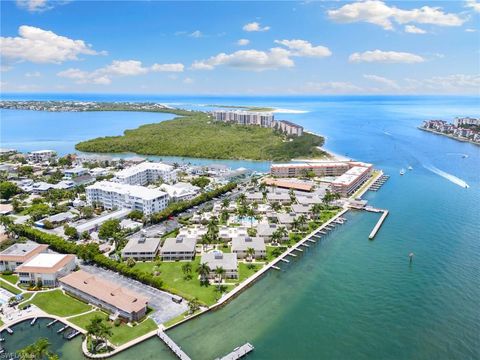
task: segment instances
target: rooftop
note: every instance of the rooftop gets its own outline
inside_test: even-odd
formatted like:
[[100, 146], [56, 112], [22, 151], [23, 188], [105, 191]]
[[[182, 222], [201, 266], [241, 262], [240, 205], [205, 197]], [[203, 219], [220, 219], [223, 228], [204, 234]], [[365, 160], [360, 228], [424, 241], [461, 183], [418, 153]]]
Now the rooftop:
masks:
[[342, 175], [336, 178], [332, 183], [334, 185], [349, 185], [355, 181], [360, 176], [370, 169], [369, 167], [359, 166], [354, 166]]
[[154, 253], [157, 251], [160, 244], [160, 238], [131, 238], [128, 242], [122, 251], [122, 253], [140, 253], [138, 252], [147, 253]]
[[30, 241], [25, 242], [27, 243], [17, 243], [9, 247], [0, 253], [0, 260], [5, 261], [15, 261], [22, 262], [26, 261], [30, 258], [39, 253], [46, 250], [48, 247], [48, 245], [41, 245]]
[[232, 270], [237, 270], [237, 255], [234, 253], [225, 253], [215, 250], [210, 252], [203, 255], [201, 259], [201, 264], [206, 263], [210, 268], [213, 272], [217, 267], [221, 267], [227, 271]]
[[169, 172], [173, 170], [173, 166], [158, 162], [143, 162], [139, 164], [122, 170], [116, 173], [116, 178], [123, 178], [128, 177], [134, 175], [139, 172], [150, 170], [162, 171]]
[[266, 178], [264, 181], [266, 185], [272, 186], [273, 185], [282, 188], [284, 188], [310, 192], [313, 188], [315, 184], [308, 182], [304, 182], [287, 180], [277, 179]]
[[54, 273], [61, 269], [67, 264], [76, 259], [75, 255], [68, 254], [44, 253], [40, 253], [23, 264], [16, 268], [16, 272], [29, 272], [50, 273]]
[[253, 249], [262, 251], [266, 250], [264, 239], [260, 237], [236, 237], [232, 239], [232, 251], [245, 251], [249, 248], [253, 248]]
[[151, 200], [168, 195], [166, 193], [157, 189], [153, 189], [142, 186], [136, 185], [132, 185], [107, 181], [101, 181], [87, 187], [87, 189], [96, 189], [104, 191], [113, 192], [134, 197], [141, 198], [145, 200]]
[[196, 238], [192, 237], [177, 236], [176, 238], [167, 238], [164, 243], [161, 249], [161, 252], [191, 252], [195, 251], [196, 242]]

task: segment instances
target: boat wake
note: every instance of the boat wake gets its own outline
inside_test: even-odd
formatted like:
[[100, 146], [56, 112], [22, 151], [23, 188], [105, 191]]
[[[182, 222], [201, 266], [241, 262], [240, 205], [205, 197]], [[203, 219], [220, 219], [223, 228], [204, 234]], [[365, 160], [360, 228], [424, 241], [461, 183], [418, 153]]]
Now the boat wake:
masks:
[[392, 136], [392, 134], [386, 131], [383, 131], [384, 134], [388, 136]]
[[468, 158], [469, 155], [468, 154], [460, 153], [447, 153], [446, 155], [460, 156], [464, 158]]
[[451, 174], [445, 172], [433, 166], [424, 166], [426, 169], [440, 176], [457, 185], [464, 188], [469, 188], [469, 185], [463, 180]]
[[301, 110], [285, 109], [277, 108], [271, 112], [275, 113], [292, 114], [300, 114], [307, 113], [309, 112], [305, 110]]

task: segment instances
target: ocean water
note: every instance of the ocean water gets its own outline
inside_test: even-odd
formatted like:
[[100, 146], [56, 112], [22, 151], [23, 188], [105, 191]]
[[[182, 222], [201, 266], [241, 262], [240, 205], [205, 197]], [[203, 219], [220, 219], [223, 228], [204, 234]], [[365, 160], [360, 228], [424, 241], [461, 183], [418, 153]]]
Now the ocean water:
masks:
[[[347, 222], [324, 240], [287, 264], [281, 264], [282, 271], [271, 271], [253, 286], [220, 310], [205, 315], [171, 330], [170, 334], [193, 359], [215, 359], [249, 340], [256, 348], [249, 358], [257, 359], [480, 359], [480, 147], [421, 131], [416, 128], [424, 119], [439, 118], [449, 120], [456, 116], [480, 116], [479, 98], [459, 97], [342, 97], [236, 98], [172, 97], [168, 98], [126, 97], [97, 97], [102, 100], [157, 101], [193, 108], [205, 108], [209, 104], [272, 106], [284, 109], [306, 111], [302, 113], [278, 113], [276, 117], [298, 122], [309, 130], [326, 136], [326, 148], [336, 153], [372, 163], [392, 176], [379, 192], [370, 192], [365, 196], [373, 206], [390, 209], [390, 214], [374, 241], [368, 241], [368, 236], [379, 215], [360, 212], [349, 212]], [[160, 340], [152, 339], [119, 355], [114, 359], [173, 359]], [[36, 135], [24, 128], [18, 130], [35, 142]], [[410, 165], [414, 168], [402, 177], [398, 171]], [[38, 119], [35, 112], [26, 115], [30, 122]], [[411, 251], [415, 253], [414, 262], [409, 264], [408, 255]], [[4, 120], [2, 111], [2, 148], [4, 139]], [[126, 121], [122, 126], [135, 127]], [[64, 346], [78, 346], [72, 342]], [[461, 187], [466, 182], [470, 188]]]

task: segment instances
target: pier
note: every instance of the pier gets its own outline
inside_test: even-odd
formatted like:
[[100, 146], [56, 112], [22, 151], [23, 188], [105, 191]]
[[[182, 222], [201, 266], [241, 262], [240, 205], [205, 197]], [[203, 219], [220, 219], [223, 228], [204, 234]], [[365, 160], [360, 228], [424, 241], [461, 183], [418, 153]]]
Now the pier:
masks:
[[232, 352], [221, 358], [215, 360], [235, 360], [239, 359], [243, 357], [249, 353], [254, 350], [254, 346], [248, 342], [243, 345], [234, 349]]
[[72, 339], [78, 335], [81, 334], [80, 331], [76, 330], [72, 330], [72, 332], [71, 332], [65, 337], [67, 340], [71, 340]]
[[6, 330], [9, 334], [13, 334], [13, 330], [11, 328], [7, 327]]
[[158, 336], [170, 349], [180, 360], [191, 360], [189, 356], [163, 331], [159, 330], [157, 333]]
[[53, 325], [58, 322], [58, 319], [54, 319], [54, 320], [50, 322], [45, 326], [49, 327]]
[[381, 175], [380, 177], [375, 180], [369, 188], [369, 190], [374, 191], [378, 191], [389, 178], [391, 176], [387, 175]]
[[34, 317], [30, 323], [31, 326], [33, 326], [37, 320], [36, 316], [35, 319]]
[[68, 325], [64, 325], [63, 327], [58, 330], [57, 329], [57, 333], [61, 333], [69, 327]]
[[373, 239], [379, 230], [383, 223], [386, 217], [388, 216], [389, 212], [388, 210], [375, 209], [373, 209], [378, 211], [375, 211], [371, 210], [374, 212], [383, 212], [383, 213], [375, 226], [369, 236], [369, 239]]

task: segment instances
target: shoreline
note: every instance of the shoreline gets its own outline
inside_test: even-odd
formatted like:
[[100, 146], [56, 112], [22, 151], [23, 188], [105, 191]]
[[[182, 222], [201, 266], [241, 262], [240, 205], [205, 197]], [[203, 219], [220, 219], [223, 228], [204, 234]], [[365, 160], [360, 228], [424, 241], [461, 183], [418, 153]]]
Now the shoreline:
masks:
[[420, 126], [417, 127], [417, 128], [423, 131], [431, 133], [438, 135], [440, 135], [456, 140], [461, 142], [465, 142], [470, 143], [475, 145], [480, 146], [480, 143], [474, 141], [466, 138], [462, 138], [449, 134], [447, 134], [430, 129], [427, 129]]

